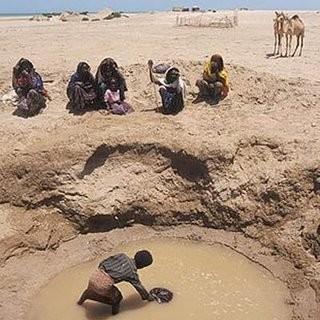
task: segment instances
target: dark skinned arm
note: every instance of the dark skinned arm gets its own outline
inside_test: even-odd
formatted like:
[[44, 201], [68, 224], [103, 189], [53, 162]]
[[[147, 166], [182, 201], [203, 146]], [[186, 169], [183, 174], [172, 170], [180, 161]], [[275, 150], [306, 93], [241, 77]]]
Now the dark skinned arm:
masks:
[[150, 79], [152, 83], [154, 83], [158, 85], [162, 85], [162, 84], [155, 76], [152, 71], [153, 63], [153, 61], [151, 60], [148, 61], [149, 73]]
[[143, 300], [154, 301], [154, 299], [144, 287], [140, 281], [139, 278], [135, 278], [137, 279], [131, 279], [127, 281], [130, 282], [137, 291]]
[[209, 83], [213, 83], [217, 81], [218, 79], [216, 75], [217, 74], [214, 74], [211, 76], [208, 75], [207, 72], [204, 72], [203, 75], [203, 80], [207, 81]]

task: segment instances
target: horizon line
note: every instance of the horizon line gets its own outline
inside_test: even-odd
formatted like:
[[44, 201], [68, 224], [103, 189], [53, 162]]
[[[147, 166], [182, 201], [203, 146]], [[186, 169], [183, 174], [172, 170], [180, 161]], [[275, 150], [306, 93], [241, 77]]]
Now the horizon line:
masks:
[[[201, 9], [206, 11], [210, 10], [223, 11], [230, 10], [249, 11], [272, 11], [276, 10], [297, 11], [320, 11], [320, 7], [319, 9], [301, 9], [287, 8], [289, 9], [283, 8], [252, 8], [242, 7], [239, 7], [235, 8], [213, 9]], [[26, 12], [1, 12], [0, 10], [0, 15], [21, 15], [42, 14], [54, 13], [73, 12], [87, 12], [91, 14], [94, 14], [99, 12], [100, 11], [79, 10], [73, 10], [69, 9], [71, 10], [54, 10]], [[173, 12], [172, 7], [171, 9], [163, 10], [159, 9], [155, 10], [147, 10], [149, 9], [141, 10], [115, 10], [116, 12], [133, 13], [138, 13], [159, 12]], [[240, 10], [242, 9], [248, 9], [246, 10]]]

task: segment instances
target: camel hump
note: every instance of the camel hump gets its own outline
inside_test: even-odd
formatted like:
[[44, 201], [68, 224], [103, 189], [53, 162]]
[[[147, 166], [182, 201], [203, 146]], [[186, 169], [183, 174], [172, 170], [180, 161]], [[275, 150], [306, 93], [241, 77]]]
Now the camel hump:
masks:
[[294, 15], [291, 19], [296, 20], [300, 20], [300, 17], [298, 15]]

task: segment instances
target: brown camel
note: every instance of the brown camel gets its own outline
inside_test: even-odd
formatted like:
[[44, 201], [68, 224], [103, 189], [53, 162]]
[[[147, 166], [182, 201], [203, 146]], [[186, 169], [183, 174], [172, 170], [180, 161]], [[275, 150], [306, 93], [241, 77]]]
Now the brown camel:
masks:
[[282, 57], [282, 39], [284, 35], [284, 22], [285, 16], [282, 11], [281, 13], [275, 12], [276, 16], [276, 17], [274, 20], [274, 35], [275, 39], [274, 46], [274, 53], [273, 55], [275, 56], [280, 54]]
[[283, 29], [286, 39], [286, 56], [291, 55], [292, 39], [293, 36], [296, 36], [297, 40], [296, 47], [293, 54], [292, 53], [292, 57], [294, 57], [300, 45], [300, 50], [299, 57], [300, 55], [301, 57], [304, 44], [305, 28], [305, 26], [303, 22], [299, 17], [298, 15], [294, 15], [294, 16], [290, 18], [287, 16], [285, 16], [283, 27]]

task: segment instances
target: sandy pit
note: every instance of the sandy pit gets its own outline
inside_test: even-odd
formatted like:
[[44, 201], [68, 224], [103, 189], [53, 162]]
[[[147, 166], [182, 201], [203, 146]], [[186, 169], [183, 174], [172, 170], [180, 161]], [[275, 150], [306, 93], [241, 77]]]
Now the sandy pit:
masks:
[[[120, 314], [114, 318], [120, 320], [131, 319], [152, 318], [156, 320], [163, 320], [168, 318], [192, 320], [197, 319], [210, 320], [214, 316], [222, 320], [251, 319], [263, 318], [267, 320], [278, 319], [291, 319], [290, 306], [286, 303], [291, 299], [288, 289], [268, 271], [260, 266], [253, 263], [241, 255], [225, 247], [204, 245], [198, 242], [164, 239], [163, 240], [134, 242], [114, 249], [114, 253], [124, 252], [133, 257], [138, 250], [146, 249], [152, 252], [155, 260], [152, 266], [139, 272], [142, 283], [150, 288], [161, 287], [167, 288], [174, 292], [174, 300], [167, 305], [159, 305], [155, 303], [144, 303], [130, 285], [122, 284], [118, 285], [124, 296]], [[106, 319], [110, 318], [112, 308], [88, 301], [81, 308], [75, 303], [86, 286], [89, 276], [101, 261], [97, 261], [79, 265], [60, 274], [47, 285], [35, 299], [29, 319], [35, 320], [42, 319], [53, 320], [57, 319], [68, 320]]]
[[[126, 19], [98, 22], [41, 22], [0, 20], [0, 96], [10, 91], [12, 66], [23, 56], [31, 59], [45, 79], [53, 100], [43, 114], [31, 119], [23, 119], [12, 115], [14, 107], [0, 101], [0, 224], [0, 320], [25, 320], [32, 304], [50, 281], [64, 271], [108, 254], [118, 246], [130, 241], [169, 237], [225, 245], [266, 269], [290, 291], [286, 302], [293, 320], [317, 320], [320, 312], [320, 240], [317, 230], [319, 223], [320, 193], [319, 130], [320, 126], [319, 15], [313, 12], [299, 12], [307, 27], [304, 55], [293, 59], [269, 58], [273, 49], [272, 12], [240, 12], [238, 28], [225, 30], [175, 27], [176, 15], [167, 13], [133, 15]], [[128, 99], [137, 112], [125, 117], [116, 117], [100, 112], [89, 112], [81, 116], [74, 116], [67, 113], [66, 85], [78, 62], [86, 59], [95, 71], [100, 61], [107, 56], [113, 56], [121, 66], [129, 86]], [[188, 96], [185, 110], [177, 116], [165, 116], [154, 112], [156, 104], [153, 88], [148, 79], [146, 62], [149, 58], [177, 65], [187, 82]], [[212, 51], [220, 52], [225, 58], [231, 81], [230, 96], [218, 106], [192, 103], [197, 93], [195, 82]], [[115, 35], [112, 44], [106, 41], [106, 33]]]

